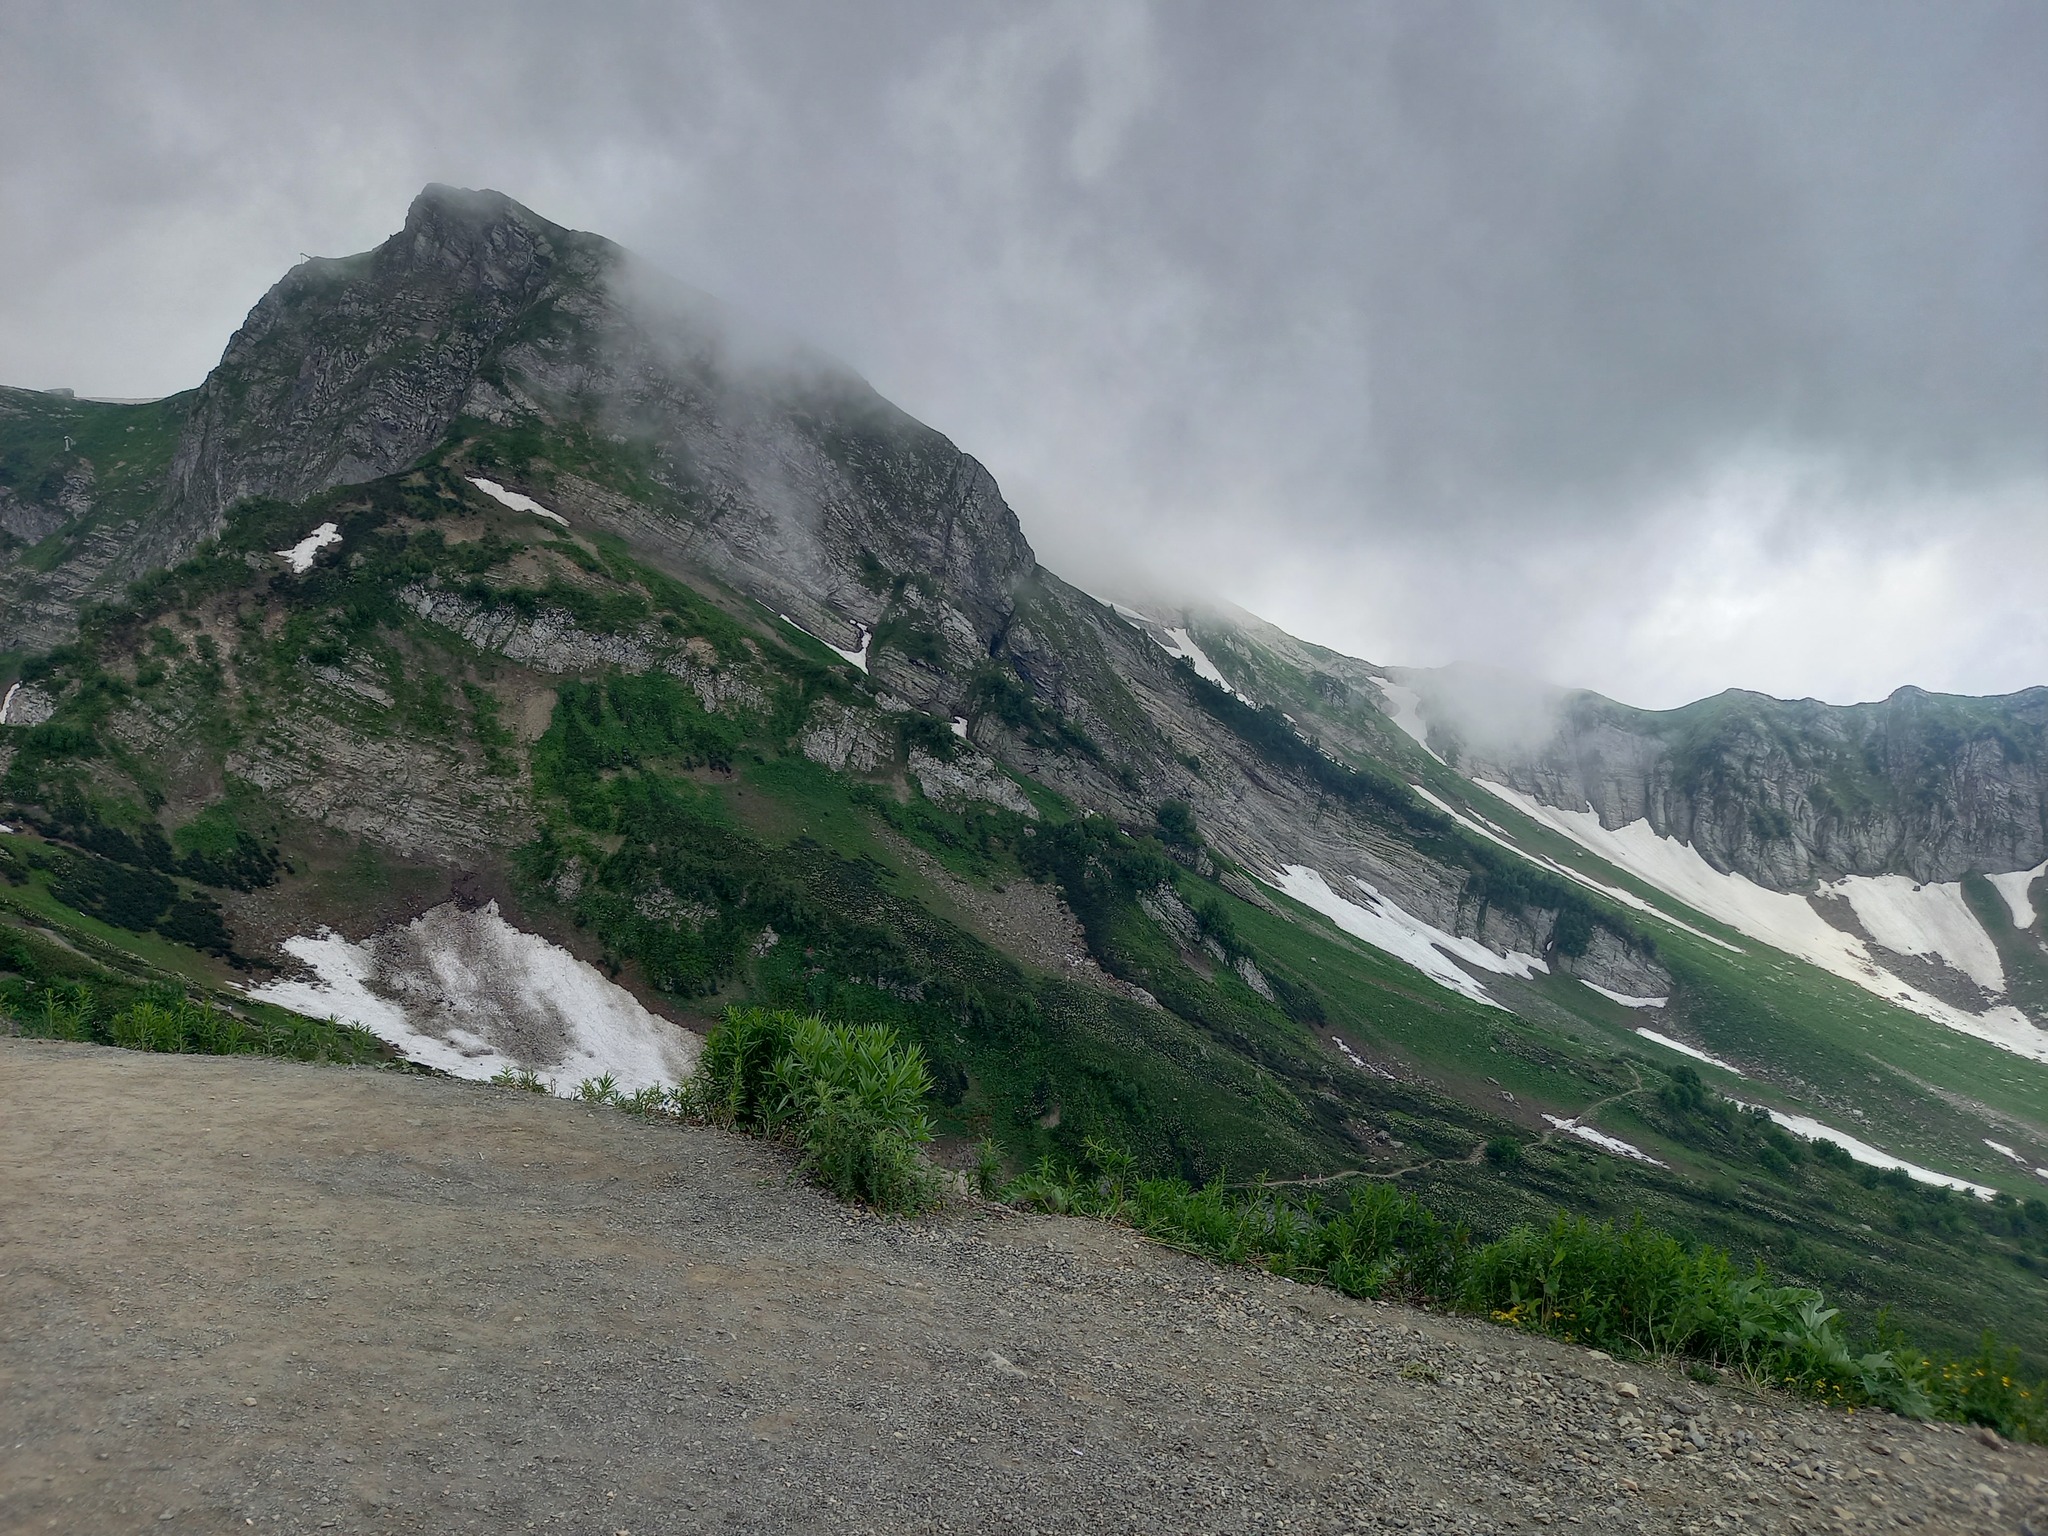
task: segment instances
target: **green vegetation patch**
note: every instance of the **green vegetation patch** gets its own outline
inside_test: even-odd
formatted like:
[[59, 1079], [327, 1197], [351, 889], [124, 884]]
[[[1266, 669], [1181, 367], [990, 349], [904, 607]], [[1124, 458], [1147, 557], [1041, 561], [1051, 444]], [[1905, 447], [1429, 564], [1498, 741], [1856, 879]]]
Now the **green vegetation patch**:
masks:
[[933, 1083], [924, 1054], [885, 1025], [848, 1025], [783, 1010], [729, 1008], [710, 1033], [689, 1089], [689, 1109], [716, 1122], [783, 1139], [801, 1150], [804, 1168], [842, 1199], [859, 1201], [884, 1211], [911, 1212], [934, 1201], [941, 1183], [920, 1154], [934, 1133], [924, 1105]]
[[1481, 1315], [1497, 1322], [1621, 1354], [1683, 1358], [1839, 1406], [1875, 1405], [1913, 1417], [1986, 1424], [2015, 1439], [2048, 1440], [2048, 1383], [2024, 1380], [2018, 1356], [1987, 1332], [1975, 1353], [1948, 1359], [1918, 1348], [1882, 1315], [1867, 1340], [1846, 1335], [1820, 1291], [1775, 1283], [1761, 1264], [1744, 1268], [1717, 1246], [1688, 1243], [1642, 1224], [1595, 1223], [1560, 1212], [1543, 1225], [1519, 1225], [1491, 1243], [1475, 1243], [1463, 1225], [1445, 1221], [1412, 1196], [1382, 1183], [1365, 1187], [1339, 1208], [1267, 1188], [1238, 1193], [1216, 1180], [1198, 1189], [1179, 1179], [1136, 1179], [1130, 1155], [1096, 1143], [1082, 1169], [1047, 1160], [997, 1193], [1011, 1203], [1120, 1221], [1144, 1233], [1227, 1263], [1247, 1263], [1359, 1297], [1395, 1297]]

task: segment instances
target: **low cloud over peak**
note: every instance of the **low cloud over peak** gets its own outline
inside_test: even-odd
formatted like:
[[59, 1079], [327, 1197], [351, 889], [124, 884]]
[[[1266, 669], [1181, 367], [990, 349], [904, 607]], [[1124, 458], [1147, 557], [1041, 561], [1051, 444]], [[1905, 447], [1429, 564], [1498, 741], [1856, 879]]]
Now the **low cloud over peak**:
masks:
[[631, 14], [503, 5], [325, 17], [226, 4], [173, 15], [140, 5], [18, 10], [0, 24], [0, 130], [18, 150], [0, 170], [0, 380], [135, 397], [196, 383], [252, 300], [305, 250], [338, 255], [382, 240], [423, 182], [500, 187], [550, 220], [614, 237], [643, 258], [836, 356], [990, 464], [1046, 562], [1084, 582], [1170, 584], [1234, 599], [1314, 638], [1387, 662], [1493, 661], [1653, 705], [1736, 685], [1843, 700], [1904, 685], [1992, 692], [2048, 680], [2048, 624], [2039, 605], [2048, 521], [2048, 12], [2027, 4], [1857, 4], [1378, 6], [1287, 12], [1172, 6], [766, 8], [711, 4]]

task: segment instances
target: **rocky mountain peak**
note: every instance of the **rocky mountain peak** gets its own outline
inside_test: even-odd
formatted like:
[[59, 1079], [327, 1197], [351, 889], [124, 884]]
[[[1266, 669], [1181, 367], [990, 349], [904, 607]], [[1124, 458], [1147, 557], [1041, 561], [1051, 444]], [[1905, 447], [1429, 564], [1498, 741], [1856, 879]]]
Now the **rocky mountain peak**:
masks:
[[602, 250], [610, 245], [600, 237], [574, 232], [549, 222], [500, 191], [429, 184], [412, 200], [402, 229], [372, 255], [385, 274], [433, 274], [483, 292], [507, 293], [532, 292], [545, 281], [559, 259], [570, 252]]
[[513, 322], [555, 287], [599, 278], [617, 248], [551, 224], [500, 193], [430, 186], [413, 201], [402, 230], [374, 250], [356, 257], [310, 260], [293, 269], [257, 303], [201, 389], [173, 465], [165, 512], [136, 544], [136, 569], [169, 562], [214, 531], [233, 502], [252, 494], [294, 501], [329, 487], [371, 479], [408, 465], [447, 434], [483, 360]]
[[852, 652], [878, 633], [891, 689], [924, 704], [957, 703], [964, 677], [1008, 630], [1016, 589], [1037, 569], [1034, 554], [990, 474], [945, 437], [891, 405], [846, 366], [767, 334], [723, 305], [635, 262], [612, 242], [550, 223], [501, 192], [434, 185], [414, 198], [400, 231], [368, 253], [301, 263], [258, 302], [197, 395], [173, 463], [164, 505], [132, 545], [129, 575], [176, 561], [221, 528], [229, 508], [248, 496], [290, 501], [402, 471], [432, 454], [546, 495], [581, 523], [604, 527], [671, 568], [704, 568], [830, 643]]

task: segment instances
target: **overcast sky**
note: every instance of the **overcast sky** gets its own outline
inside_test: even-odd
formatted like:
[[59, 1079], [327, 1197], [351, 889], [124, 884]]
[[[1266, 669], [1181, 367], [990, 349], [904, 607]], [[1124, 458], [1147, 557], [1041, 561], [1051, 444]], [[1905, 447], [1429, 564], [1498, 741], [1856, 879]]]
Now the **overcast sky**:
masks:
[[1983, 693], [2048, 682], [2048, 4], [1501, 0], [1500, 4], [863, 4], [113, 5], [0, 3], [0, 382], [147, 397], [198, 383], [251, 303], [302, 254], [347, 254], [383, 239], [427, 180], [501, 188], [556, 221], [596, 231], [834, 353], [992, 467], [1045, 564], [1096, 590], [1213, 593], [1349, 653], [1388, 663], [1491, 662], [1657, 706], [1736, 686], [1850, 702], [1906, 684]]

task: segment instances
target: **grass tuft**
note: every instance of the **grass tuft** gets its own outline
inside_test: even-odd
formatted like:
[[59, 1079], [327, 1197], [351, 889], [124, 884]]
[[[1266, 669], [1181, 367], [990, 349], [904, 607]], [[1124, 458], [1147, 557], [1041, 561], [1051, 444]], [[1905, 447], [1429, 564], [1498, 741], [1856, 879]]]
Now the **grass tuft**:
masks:
[[1760, 1264], [1746, 1271], [1719, 1247], [1687, 1244], [1639, 1221], [1621, 1227], [1558, 1214], [1547, 1226], [1519, 1225], [1494, 1242], [1475, 1243], [1463, 1225], [1446, 1223], [1411, 1195], [1384, 1183], [1360, 1188], [1342, 1211], [1325, 1212], [1317, 1199], [1296, 1200], [1270, 1187], [1232, 1191], [1220, 1177], [1197, 1189], [1181, 1179], [1133, 1179], [1130, 1155], [1090, 1142], [1085, 1171], [1044, 1160], [1002, 1190], [999, 1198], [1025, 1208], [1117, 1220], [1168, 1244], [1230, 1264], [1249, 1264], [1354, 1296], [1440, 1306], [1617, 1354], [1674, 1359], [1699, 1381], [1725, 1371], [1837, 1407], [1877, 1406], [1908, 1416], [1989, 1425], [2010, 1438], [2048, 1442], [2048, 1384], [2024, 1380], [2019, 1355], [1987, 1332], [1974, 1354], [1951, 1359], [1918, 1349], [1883, 1315], [1871, 1339], [1853, 1342], [1817, 1289], [1775, 1284]]
[[925, 1054], [884, 1025], [847, 1025], [783, 1010], [731, 1008], [711, 1031], [688, 1091], [694, 1113], [715, 1122], [788, 1141], [802, 1150], [806, 1170], [840, 1198], [895, 1212], [914, 1212], [933, 1203], [942, 1182], [922, 1153], [933, 1131], [925, 1106], [933, 1084]]

